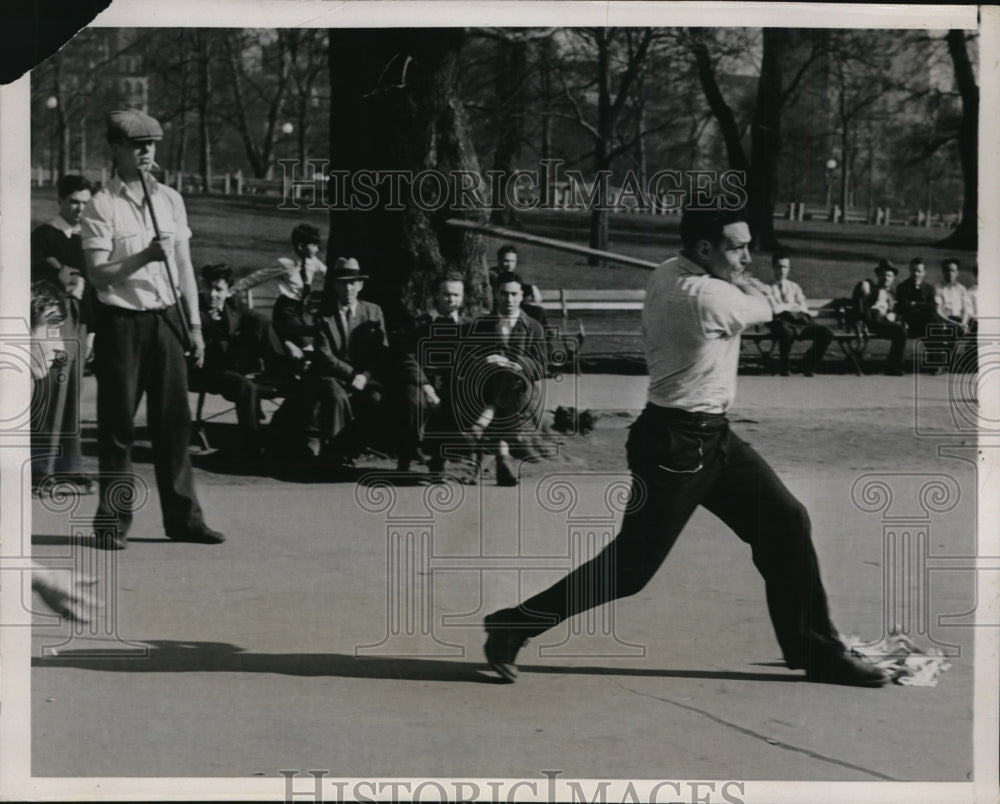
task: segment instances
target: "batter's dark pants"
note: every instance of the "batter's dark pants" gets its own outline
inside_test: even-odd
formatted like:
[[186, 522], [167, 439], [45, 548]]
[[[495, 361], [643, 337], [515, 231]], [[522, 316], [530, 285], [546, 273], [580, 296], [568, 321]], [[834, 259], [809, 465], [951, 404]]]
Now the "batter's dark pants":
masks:
[[633, 475], [633, 489], [619, 535], [606, 549], [548, 589], [524, 602], [519, 608], [500, 612], [500, 620], [533, 637], [567, 618], [591, 608], [641, 591], [659, 568], [698, 504], [715, 514], [751, 547], [754, 564], [764, 579], [768, 609], [779, 644], [789, 668], [802, 668], [815, 658], [842, 650], [830, 617], [811, 536], [808, 513], [767, 464], [751, 447], [731, 432], [723, 415], [699, 414], [648, 406], [631, 428], [627, 444], [629, 465]]
[[135, 436], [134, 418], [142, 397], [146, 396], [147, 419], [164, 528], [168, 536], [197, 528], [205, 523], [196, 495], [188, 448], [190, 440], [191, 421], [187, 384], [187, 369], [180, 336], [181, 322], [176, 306], [153, 312], [138, 312], [99, 304], [95, 341], [95, 372], [98, 383], [97, 409], [100, 480], [100, 499], [95, 521], [98, 527], [107, 527], [108, 519], [116, 519], [119, 535], [124, 536], [131, 525], [136, 494], [131, 454]]

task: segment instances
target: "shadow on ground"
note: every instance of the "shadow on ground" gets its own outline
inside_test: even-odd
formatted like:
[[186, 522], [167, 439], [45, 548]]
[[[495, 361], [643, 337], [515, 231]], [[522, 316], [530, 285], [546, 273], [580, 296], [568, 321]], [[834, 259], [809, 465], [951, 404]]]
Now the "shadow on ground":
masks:
[[[107, 651], [98, 656], [89, 651], [67, 651], [55, 656], [37, 657], [32, 660], [32, 667], [66, 667], [107, 672], [143, 673], [194, 672], [267, 673], [298, 676], [327, 676], [395, 680], [487, 683], [503, 683], [487, 672], [484, 665], [461, 659], [452, 660], [408, 657], [358, 657], [342, 654], [293, 653], [287, 654], [248, 653], [236, 645], [218, 642], [191, 642], [168, 640], [140, 641], [149, 648], [148, 656], [136, 656], [132, 650], [120, 658]], [[586, 666], [520, 665], [523, 673], [672, 678], [692, 678], [743, 681], [792, 682], [802, 680], [799, 676], [783, 673]]]

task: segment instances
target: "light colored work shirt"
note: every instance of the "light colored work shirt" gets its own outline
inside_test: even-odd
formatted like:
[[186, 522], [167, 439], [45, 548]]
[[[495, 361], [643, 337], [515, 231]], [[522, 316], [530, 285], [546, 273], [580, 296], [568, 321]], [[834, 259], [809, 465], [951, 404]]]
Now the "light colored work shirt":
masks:
[[[114, 176], [92, 197], [85, 210], [80, 224], [83, 250], [98, 250], [108, 252], [108, 262], [114, 262], [141, 252], [157, 234], [141, 193], [136, 197], [118, 176]], [[98, 300], [108, 305], [133, 310], [159, 310], [174, 304], [175, 296], [169, 285], [167, 266], [161, 262], [150, 262], [125, 278], [103, 287], [97, 287]], [[153, 176], [147, 176], [147, 186], [166, 253], [172, 257], [177, 242], [191, 238], [183, 199], [174, 189], [160, 184]], [[174, 259], [168, 259], [177, 300], [180, 294]]]
[[808, 313], [808, 307], [805, 295], [800, 285], [790, 280], [784, 279], [773, 283], [770, 287], [771, 298], [775, 302], [790, 305], [793, 311]]
[[281, 269], [275, 271], [278, 290], [279, 294], [295, 300], [302, 300], [303, 296], [304, 284], [309, 284], [311, 292], [318, 292], [323, 288], [322, 281], [327, 271], [326, 265], [316, 257], [307, 258], [304, 265], [305, 283], [303, 281], [303, 266], [301, 257], [294, 259], [282, 257], [277, 260]]
[[732, 284], [707, 274], [704, 269], [680, 255], [663, 263], [655, 270], [648, 286], [642, 317], [644, 346], [650, 377], [648, 400], [655, 405], [694, 412], [725, 413], [735, 398], [741, 332], [749, 326], [770, 321], [773, 316], [772, 306], [765, 298], [745, 294]]
[[965, 321], [972, 315], [968, 292], [963, 284], [956, 282], [949, 285], [938, 284], [935, 289], [935, 294], [938, 312], [943, 315], [956, 320]]

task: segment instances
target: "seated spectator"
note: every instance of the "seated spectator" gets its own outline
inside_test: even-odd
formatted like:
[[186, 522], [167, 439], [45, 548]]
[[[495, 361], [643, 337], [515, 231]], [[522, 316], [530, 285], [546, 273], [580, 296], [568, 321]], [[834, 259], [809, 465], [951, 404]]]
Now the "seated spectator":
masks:
[[61, 332], [65, 345], [64, 360], [52, 370], [37, 392], [46, 399], [43, 418], [37, 421], [32, 433], [33, 475], [36, 481], [53, 473], [59, 473], [62, 489], [73, 489], [82, 494], [94, 493], [97, 481], [82, 472], [81, 429], [80, 407], [83, 368], [90, 354], [93, 341], [94, 290], [84, 280], [85, 263], [80, 228], [82, 213], [91, 197], [91, 184], [80, 175], [65, 175], [58, 181], [59, 214], [33, 231], [31, 237], [32, 281], [47, 280], [61, 290], [66, 311]]
[[779, 372], [781, 376], [789, 376], [789, 356], [793, 341], [806, 340], [813, 342], [802, 358], [801, 374], [812, 377], [834, 335], [827, 327], [813, 323], [802, 287], [788, 278], [791, 265], [789, 255], [778, 252], [771, 257], [775, 281], [770, 286], [770, 293], [776, 303], [785, 305], [787, 309], [778, 313], [768, 325], [777, 342], [779, 353]]
[[[490, 283], [494, 293], [494, 312], [496, 309], [497, 279], [500, 274], [513, 272], [517, 272], [519, 256], [515, 246], [506, 243], [497, 250], [497, 267], [490, 269]], [[541, 292], [535, 285], [525, 282], [523, 288], [524, 301], [521, 306], [522, 310], [541, 324], [544, 331], [548, 328], [547, 316], [543, 307]]]
[[421, 441], [428, 456], [428, 468], [431, 474], [438, 475], [444, 470], [448, 446], [463, 448], [462, 452], [471, 453], [470, 442], [460, 425], [455, 395], [455, 370], [469, 326], [469, 320], [461, 314], [464, 297], [464, 280], [458, 273], [449, 273], [440, 278], [435, 289], [433, 311], [416, 319], [403, 360], [403, 383], [411, 388], [419, 390], [421, 404], [409, 408], [416, 416], [408, 425], [411, 444]]
[[907, 338], [906, 327], [898, 320], [895, 312], [896, 300], [892, 288], [897, 272], [896, 267], [888, 260], [882, 259], [875, 269], [876, 281], [861, 280], [855, 287], [852, 296], [855, 315], [867, 328], [871, 334], [890, 339], [890, 348], [885, 373], [890, 376], [903, 376], [902, 362]]
[[259, 456], [263, 448], [260, 431], [260, 394], [262, 386], [282, 385], [290, 373], [290, 360], [271, 323], [258, 313], [236, 307], [232, 302], [233, 273], [225, 264], [203, 266], [202, 278], [207, 291], [207, 301], [202, 312], [203, 335], [205, 342], [205, 357], [202, 367], [191, 367], [189, 386], [192, 391], [218, 394], [235, 404], [240, 434], [241, 457], [253, 460]]
[[358, 299], [366, 278], [355, 258], [340, 258], [330, 272], [322, 309], [316, 319], [316, 347], [311, 361], [301, 380], [289, 394], [274, 420], [279, 440], [292, 445], [303, 442], [312, 426], [318, 441], [319, 458], [325, 467], [338, 470], [351, 466], [363, 443], [363, 439], [373, 431], [374, 418], [381, 406], [386, 389], [383, 381], [389, 370], [389, 354], [383, 314], [378, 305]]
[[923, 261], [920, 257], [912, 259], [909, 265], [910, 276], [898, 285], [895, 292], [897, 317], [906, 325], [910, 337], [924, 337], [927, 333], [927, 326], [938, 322], [937, 305], [933, 286], [925, 281], [926, 269]]
[[278, 295], [272, 313], [272, 321], [275, 329], [293, 357], [302, 358], [302, 351], [313, 349], [315, 330], [307, 319], [310, 311], [310, 299], [322, 297], [322, 282], [327, 272], [327, 267], [318, 257], [320, 242], [320, 231], [312, 225], [300, 224], [293, 229], [291, 236], [294, 258], [278, 258], [278, 265], [256, 271], [238, 281], [233, 290], [238, 292], [273, 279], [277, 279]]
[[958, 259], [950, 258], [942, 261], [942, 281], [935, 287], [935, 296], [937, 304], [937, 311], [943, 323], [952, 324], [955, 328], [955, 335], [960, 336], [966, 334], [973, 317], [968, 291], [958, 280], [960, 265]]
[[[947, 258], [942, 263], [942, 281], [935, 287], [935, 297], [937, 305], [937, 316], [939, 325], [934, 337], [940, 348], [949, 352], [949, 365], [955, 366], [955, 351], [958, 346], [959, 339], [963, 339], [972, 332], [972, 326], [974, 319], [974, 304], [966, 287], [958, 281], [960, 262], [954, 258]], [[938, 368], [932, 373], [941, 373], [944, 368]]]
[[467, 409], [475, 399], [481, 409], [471, 428], [474, 437], [495, 442], [497, 453], [497, 484], [504, 486], [518, 485], [510, 466], [510, 447], [514, 445], [530, 452], [530, 440], [540, 425], [544, 402], [534, 385], [544, 379], [547, 362], [545, 335], [540, 324], [522, 310], [523, 282], [516, 272], [506, 272], [498, 276], [497, 310], [494, 314], [478, 317], [471, 325], [469, 331], [469, 349], [464, 352], [459, 365], [461, 394], [470, 401], [462, 406]]

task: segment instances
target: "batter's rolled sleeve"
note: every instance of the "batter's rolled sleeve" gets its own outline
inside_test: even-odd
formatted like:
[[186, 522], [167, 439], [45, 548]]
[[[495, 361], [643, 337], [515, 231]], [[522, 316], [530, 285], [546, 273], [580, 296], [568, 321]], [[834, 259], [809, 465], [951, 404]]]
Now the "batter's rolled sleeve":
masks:
[[93, 199], [85, 209], [81, 221], [81, 234], [82, 246], [84, 250], [98, 250], [111, 252], [113, 247], [113, 223], [109, 208], [97, 199]]
[[746, 294], [728, 283], [713, 283], [711, 287], [704, 289], [698, 298], [699, 317], [705, 334], [721, 334], [728, 337], [737, 335], [750, 326], [770, 321], [773, 316], [772, 306], [766, 298]]

